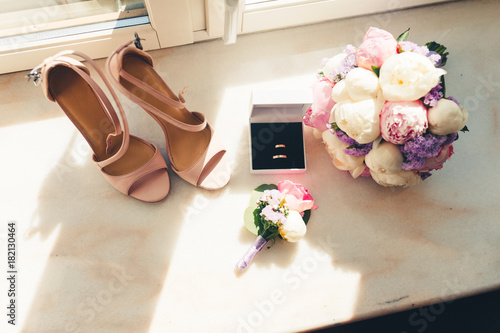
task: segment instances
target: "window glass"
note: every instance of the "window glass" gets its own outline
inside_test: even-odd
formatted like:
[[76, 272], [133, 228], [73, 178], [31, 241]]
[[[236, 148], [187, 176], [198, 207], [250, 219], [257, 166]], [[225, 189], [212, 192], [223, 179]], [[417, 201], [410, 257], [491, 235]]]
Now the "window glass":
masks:
[[111, 21], [129, 17], [147, 15], [143, 0], [24, 0], [20, 1], [6, 0], [0, 0], [0, 37], [5, 37], [33, 33], [37, 32], [95, 23], [100, 22]]

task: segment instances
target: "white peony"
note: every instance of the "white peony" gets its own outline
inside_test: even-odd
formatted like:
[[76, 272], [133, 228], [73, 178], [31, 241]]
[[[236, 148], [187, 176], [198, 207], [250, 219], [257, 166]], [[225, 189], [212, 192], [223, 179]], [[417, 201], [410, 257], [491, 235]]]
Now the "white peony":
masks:
[[365, 158], [365, 162], [369, 169], [371, 173], [382, 174], [395, 174], [403, 170], [402, 169], [401, 165], [403, 161], [403, 157], [398, 145], [393, 144], [389, 142], [383, 141], [379, 143], [374, 143], [372, 148]]
[[435, 67], [431, 61], [427, 57], [417, 53], [411, 52], [404, 52], [392, 56], [386, 60], [380, 69], [379, 79], [384, 98], [389, 101], [413, 101], [422, 97], [438, 84], [442, 75], [446, 74], [445, 70]]
[[331, 80], [330, 75], [333, 71], [333, 69], [341, 64], [347, 56], [347, 54], [345, 53], [340, 53], [327, 60], [326, 64], [323, 66], [322, 71], [325, 76], [329, 79]]
[[363, 100], [365, 101], [356, 102], [349, 100], [342, 102], [336, 104], [332, 110], [332, 113], [335, 113], [335, 119], [337, 124], [340, 129], [348, 134], [354, 140], [361, 144], [365, 144], [374, 141], [380, 134], [379, 121], [379, 117], [383, 102], [378, 99]]
[[380, 88], [379, 80], [377, 76], [373, 71], [362, 68], [353, 68], [347, 75], [345, 79], [345, 84], [347, 91], [348, 95], [352, 100], [356, 102], [371, 99], [377, 98], [378, 93]]
[[434, 134], [441, 135], [445, 135], [459, 131], [464, 127], [468, 120], [468, 113], [466, 107], [459, 107], [454, 101], [447, 99], [440, 99], [435, 107], [430, 108], [427, 115], [429, 124], [429, 131]]
[[387, 187], [399, 186], [400, 187], [406, 187], [413, 186], [419, 183], [422, 178], [411, 171], [406, 170], [402, 170], [395, 174], [379, 173], [375, 172], [370, 169], [370, 173], [373, 179], [380, 185]]
[[299, 212], [294, 210], [290, 210], [286, 222], [282, 224], [279, 228], [280, 235], [285, 239], [290, 242], [297, 242], [305, 236], [307, 230], [306, 225], [303, 220]]
[[346, 81], [344, 80], [340, 80], [340, 81], [336, 83], [332, 90], [332, 98], [336, 103], [343, 102], [343, 101], [350, 100], [350, 97], [346, 88]]
[[327, 130], [323, 132], [323, 142], [325, 143], [327, 150], [331, 157], [333, 162], [334, 166], [340, 170], [344, 170], [350, 172], [353, 178], [356, 178], [361, 175], [365, 168], [364, 161], [364, 156], [359, 156], [349, 155], [344, 152], [348, 145], [340, 140], [336, 135]]

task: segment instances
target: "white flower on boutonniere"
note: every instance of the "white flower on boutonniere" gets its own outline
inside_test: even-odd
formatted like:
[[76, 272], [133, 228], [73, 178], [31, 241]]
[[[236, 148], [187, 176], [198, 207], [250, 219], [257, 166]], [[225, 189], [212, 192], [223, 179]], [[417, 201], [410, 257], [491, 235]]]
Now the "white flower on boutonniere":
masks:
[[307, 229], [302, 217], [298, 211], [291, 210], [288, 215], [286, 222], [282, 224], [279, 228], [280, 235], [286, 240], [290, 242], [297, 242], [305, 236]]

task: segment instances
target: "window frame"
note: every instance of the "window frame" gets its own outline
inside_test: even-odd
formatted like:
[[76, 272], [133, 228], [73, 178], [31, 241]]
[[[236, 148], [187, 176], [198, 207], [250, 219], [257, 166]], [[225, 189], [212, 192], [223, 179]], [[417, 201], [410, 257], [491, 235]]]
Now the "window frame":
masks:
[[[357, 5], [353, 6], [353, 0], [276, 0], [272, 1], [261, 2], [240, 6], [238, 30], [239, 34], [251, 33], [269, 30], [278, 29], [315, 23], [336, 19], [379, 13], [383, 13], [407, 8], [453, 1], [457, 0], [355, 0]], [[223, 0], [206, 0], [208, 26], [210, 31], [204, 36], [200, 33], [195, 40], [200, 40], [204, 37], [217, 38], [223, 36], [224, 16], [218, 9]], [[241, 4], [245, 0], [240, 0]]]
[[[144, 0], [150, 23], [124, 28], [106, 30], [50, 39], [18, 46], [14, 48], [0, 51], [0, 74], [29, 69], [37, 65], [45, 58], [65, 49], [77, 49], [93, 58], [107, 57], [117, 46], [131, 39], [137, 31], [142, 38], [146, 39], [143, 43], [145, 50], [151, 50], [176, 46], [222, 37], [224, 33], [224, 0]], [[457, 0], [357, 0], [357, 5], [353, 7], [352, 0], [278, 0], [239, 6], [237, 33], [242, 34], [289, 27], [354, 16], [385, 12], [418, 6], [453, 1]], [[198, 21], [200, 16], [205, 22], [193, 22], [193, 18]], [[205, 29], [194, 28], [205, 25]], [[240, 0], [240, 4], [244, 4], [244, 0]]]
[[[44, 59], [66, 49], [76, 49], [87, 54], [94, 59], [106, 57], [119, 45], [131, 40], [135, 31], [146, 40], [142, 43], [146, 51], [185, 44], [194, 43], [189, 0], [171, 0], [167, 1], [157, 0], [144, 0], [147, 9], [150, 23], [117, 29], [110, 29], [42, 40], [10, 45], [5, 44], [0, 53], [0, 74], [26, 70], [30, 69], [37, 65]], [[88, 18], [84, 22], [89, 23]]]

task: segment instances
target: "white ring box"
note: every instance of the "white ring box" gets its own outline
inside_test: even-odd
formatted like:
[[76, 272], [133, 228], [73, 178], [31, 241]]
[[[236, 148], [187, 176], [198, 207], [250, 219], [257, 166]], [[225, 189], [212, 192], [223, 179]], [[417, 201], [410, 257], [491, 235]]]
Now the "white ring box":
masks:
[[250, 146], [250, 173], [255, 174], [281, 174], [302, 173], [306, 171], [306, 159], [305, 150], [303, 116], [312, 104], [312, 93], [310, 89], [302, 89], [298, 90], [256, 90], [252, 91], [249, 122]]

